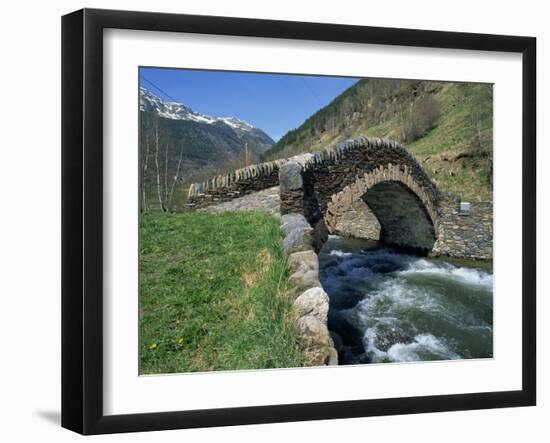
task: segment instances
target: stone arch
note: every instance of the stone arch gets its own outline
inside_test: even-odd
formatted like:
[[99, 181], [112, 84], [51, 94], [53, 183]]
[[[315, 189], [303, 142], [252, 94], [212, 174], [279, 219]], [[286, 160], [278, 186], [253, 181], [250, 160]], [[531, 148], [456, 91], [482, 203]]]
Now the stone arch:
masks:
[[299, 161], [290, 160], [280, 168], [281, 214], [301, 213], [315, 230], [317, 237], [322, 238], [332, 226], [332, 218], [339, 206], [361, 199], [367, 203], [377, 217], [382, 229], [382, 240], [389, 244], [427, 252], [431, 250], [439, 234], [438, 206], [441, 195], [440, 191], [409, 151], [394, 141], [382, 139], [358, 138], [317, 152]]
[[337, 216], [349, 208], [357, 201], [363, 201], [374, 214], [380, 226], [380, 240], [391, 245], [410, 248], [422, 251], [427, 251], [431, 250], [438, 236], [439, 227], [437, 210], [427, 194], [415, 181], [409, 170], [406, 166], [402, 167], [390, 163], [379, 167], [360, 176], [352, 183], [331, 196], [323, 216], [325, 223], [330, 233], [335, 230]]

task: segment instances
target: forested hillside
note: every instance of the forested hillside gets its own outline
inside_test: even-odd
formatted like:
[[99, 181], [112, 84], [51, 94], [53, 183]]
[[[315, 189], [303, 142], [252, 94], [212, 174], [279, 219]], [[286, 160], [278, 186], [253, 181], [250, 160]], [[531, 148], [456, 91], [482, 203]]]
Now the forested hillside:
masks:
[[443, 189], [459, 194], [462, 198], [474, 201], [492, 200], [492, 85], [484, 84], [378, 79], [363, 79], [336, 98], [328, 105], [309, 118], [298, 128], [289, 132], [263, 154], [262, 160], [271, 160], [317, 150], [345, 139], [361, 135], [392, 138], [406, 145]]

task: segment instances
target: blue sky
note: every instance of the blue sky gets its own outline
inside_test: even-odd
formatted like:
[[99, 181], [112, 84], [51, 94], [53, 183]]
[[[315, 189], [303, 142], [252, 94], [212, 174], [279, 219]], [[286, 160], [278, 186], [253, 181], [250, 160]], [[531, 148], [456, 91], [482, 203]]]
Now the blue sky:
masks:
[[154, 68], [140, 68], [140, 84], [156, 95], [166, 100], [181, 102], [195, 111], [204, 114], [221, 117], [232, 116], [242, 119], [262, 129], [276, 141], [288, 131], [299, 126], [310, 116], [356, 82], [358, 78], [352, 78], [275, 74], [250, 73]]

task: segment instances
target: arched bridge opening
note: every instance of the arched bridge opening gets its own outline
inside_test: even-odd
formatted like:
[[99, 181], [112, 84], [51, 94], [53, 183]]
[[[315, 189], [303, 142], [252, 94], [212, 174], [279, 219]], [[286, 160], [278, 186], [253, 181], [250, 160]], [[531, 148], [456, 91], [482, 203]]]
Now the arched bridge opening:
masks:
[[281, 210], [282, 214], [295, 213], [302, 214], [315, 229], [316, 236], [321, 239], [333, 230], [337, 215], [359, 200], [365, 202], [377, 218], [381, 228], [380, 240], [386, 244], [426, 253], [431, 251], [438, 237], [438, 205], [440, 198], [440, 191], [411, 154], [401, 145], [389, 140], [359, 138], [314, 154], [300, 163], [291, 161], [280, 166]]
[[423, 252], [428, 252], [432, 249], [436, 239], [434, 225], [423, 203], [413, 191], [401, 182], [395, 181], [386, 181], [373, 186], [362, 198], [378, 219], [380, 226], [380, 241], [389, 245], [409, 248]]

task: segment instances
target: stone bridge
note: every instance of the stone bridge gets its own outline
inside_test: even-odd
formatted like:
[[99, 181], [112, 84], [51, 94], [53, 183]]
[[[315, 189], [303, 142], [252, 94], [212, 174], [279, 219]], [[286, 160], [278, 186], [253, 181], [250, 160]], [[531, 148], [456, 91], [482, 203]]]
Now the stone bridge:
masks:
[[280, 214], [302, 214], [315, 231], [316, 249], [320, 246], [327, 232], [353, 233], [338, 229], [338, 221], [353, 208], [360, 206], [363, 210], [362, 218], [354, 223], [367, 225], [383, 243], [434, 255], [474, 258], [492, 258], [492, 203], [471, 203], [468, 214], [460, 213], [460, 198], [441, 191], [408, 150], [396, 142], [385, 139], [359, 137], [316, 152], [250, 166], [190, 186], [187, 204], [189, 208], [202, 208], [236, 199], [275, 186], [280, 186]]
[[400, 145], [390, 140], [360, 138], [314, 154], [303, 165], [292, 160], [280, 166], [281, 213], [302, 213], [314, 228], [322, 223], [332, 232], [336, 226], [337, 217], [356, 201], [364, 201], [376, 216], [380, 225], [380, 240], [387, 244], [414, 249], [424, 252], [432, 251], [437, 236], [439, 220], [437, 210], [442, 194], [412, 155]]

